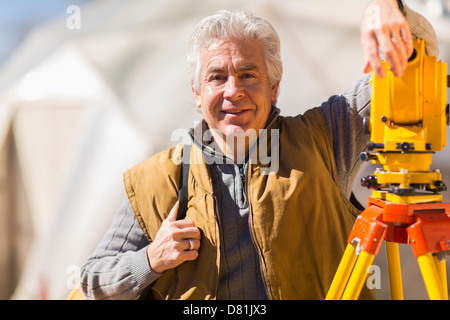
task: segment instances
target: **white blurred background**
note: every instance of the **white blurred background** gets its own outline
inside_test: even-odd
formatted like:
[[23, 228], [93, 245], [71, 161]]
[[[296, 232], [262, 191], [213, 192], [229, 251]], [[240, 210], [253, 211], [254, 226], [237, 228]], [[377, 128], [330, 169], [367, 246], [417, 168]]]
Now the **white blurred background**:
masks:
[[[196, 24], [204, 17], [220, 9], [243, 8], [251, 10], [271, 21], [281, 37], [284, 72], [278, 106], [286, 116], [301, 113], [353, 85], [362, 74], [362, 53], [359, 42], [359, 25], [365, 1], [355, 0], [214, 0], [20, 0], [14, 1], [0, 0], [0, 299], [64, 299], [77, 279], [79, 268], [94, 249], [108, 227], [123, 197], [122, 172], [149, 156], [174, 144], [170, 136], [176, 128], [190, 128], [199, 117], [193, 106], [193, 97], [186, 75], [185, 57], [188, 39]], [[450, 0], [406, 0], [408, 5], [428, 18], [438, 34], [441, 60], [450, 63]], [[401, 246], [402, 264], [406, 299], [428, 299], [410, 246]], [[389, 299], [389, 284], [383, 248], [374, 263], [381, 269], [381, 289], [377, 290], [378, 299]], [[446, 183], [450, 185], [449, 147], [435, 155], [433, 167], [441, 169]], [[359, 187], [358, 179], [354, 189], [361, 202], [365, 203], [370, 192]], [[362, 176], [373, 172], [373, 167], [367, 164], [361, 172]], [[450, 202], [449, 191], [444, 193], [444, 201]]]

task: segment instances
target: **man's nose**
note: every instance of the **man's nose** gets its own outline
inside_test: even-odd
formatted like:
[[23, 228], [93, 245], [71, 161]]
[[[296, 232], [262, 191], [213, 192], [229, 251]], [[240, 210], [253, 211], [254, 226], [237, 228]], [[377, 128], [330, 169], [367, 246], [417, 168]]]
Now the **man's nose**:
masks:
[[235, 77], [231, 76], [231, 78], [230, 76], [225, 84], [224, 93], [224, 98], [226, 99], [233, 100], [237, 100], [243, 97], [245, 94], [239, 82]]

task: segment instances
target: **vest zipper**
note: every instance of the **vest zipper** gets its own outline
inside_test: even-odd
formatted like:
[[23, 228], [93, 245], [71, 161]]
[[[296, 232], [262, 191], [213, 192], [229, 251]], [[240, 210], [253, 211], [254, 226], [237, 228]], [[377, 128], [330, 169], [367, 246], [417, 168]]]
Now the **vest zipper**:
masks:
[[[263, 270], [262, 257], [259, 249], [257, 245], [253, 234], [252, 223], [252, 208], [248, 191], [248, 179], [243, 179], [244, 183], [245, 192], [247, 193], [247, 198], [249, 209], [249, 214], [248, 225], [253, 246], [255, 247], [257, 254], [259, 262], [259, 270], [261, 274], [262, 280], [266, 294], [268, 299], [271, 300], [271, 296], [269, 292], [266, 279]], [[246, 164], [247, 168], [246, 173], [244, 169], [242, 169], [245, 178], [249, 176], [248, 171], [249, 173], [250, 167], [247, 162]], [[240, 167], [240, 171], [241, 173], [241, 169]]]
[[213, 193], [214, 205], [214, 209], [216, 214], [216, 218], [218, 226], [219, 231], [218, 240], [219, 243], [218, 248], [218, 256], [219, 254], [218, 261], [219, 259], [218, 267], [217, 278], [215, 292], [215, 300], [219, 299], [218, 298], [219, 283], [220, 271], [220, 261], [221, 257], [220, 256], [221, 252], [220, 247], [222, 241], [221, 236], [223, 232], [221, 221], [220, 213], [219, 212], [217, 202], [217, 198]]

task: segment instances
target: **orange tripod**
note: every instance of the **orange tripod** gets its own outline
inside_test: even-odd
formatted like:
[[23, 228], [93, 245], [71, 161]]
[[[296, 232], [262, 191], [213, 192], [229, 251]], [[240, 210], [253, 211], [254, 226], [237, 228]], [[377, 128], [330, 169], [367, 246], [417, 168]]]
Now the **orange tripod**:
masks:
[[392, 299], [403, 299], [403, 294], [398, 243], [410, 243], [419, 265], [430, 299], [448, 299], [446, 267], [446, 251], [450, 250], [450, 203], [420, 203], [416, 204], [396, 203], [370, 197], [368, 207], [358, 217], [348, 240], [348, 245], [327, 295], [326, 299], [354, 299], [358, 298], [367, 276], [367, 268], [371, 266], [374, 259], [378, 252], [383, 240], [386, 239], [386, 247]]
[[442, 203], [442, 196], [438, 193], [447, 190], [439, 170], [430, 171], [433, 153], [442, 150], [446, 143], [446, 127], [449, 123], [450, 117], [447, 101], [447, 88], [450, 84], [447, 74], [447, 64], [425, 54], [425, 42], [417, 38], [414, 42], [414, 54], [409, 58], [407, 68], [401, 77], [394, 77], [386, 61], [382, 62], [386, 73], [385, 77], [372, 76], [372, 93], [370, 117], [365, 117], [363, 124], [365, 132], [372, 134], [367, 148], [369, 152], [361, 152], [361, 160], [383, 165], [383, 171], [378, 167], [373, 176], [362, 179], [362, 185], [373, 190], [366, 209], [358, 216], [348, 240], [347, 247], [327, 295], [326, 299], [357, 299], [363, 287], [367, 272], [379, 250], [382, 241], [386, 239], [386, 247], [392, 299], [403, 299], [403, 294], [398, 243], [410, 243], [417, 259], [430, 299], [448, 299], [446, 265], [446, 254], [450, 249], [450, 204]]

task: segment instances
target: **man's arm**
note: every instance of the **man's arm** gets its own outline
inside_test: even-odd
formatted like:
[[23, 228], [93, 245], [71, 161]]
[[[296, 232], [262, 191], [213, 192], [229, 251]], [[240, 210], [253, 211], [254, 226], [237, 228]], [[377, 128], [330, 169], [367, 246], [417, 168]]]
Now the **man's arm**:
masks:
[[370, 137], [368, 134], [364, 134], [363, 125], [363, 118], [370, 115], [371, 86], [370, 85], [371, 76], [369, 74], [360, 79], [354, 87], [346, 91], [340, 95], [333, 96], [321, 105], [322, 113], [328, 129], [333, 147], [338, 179], [342, 190], [347, 199], [350, 198], [354, 179], [356, 175], [361, 167], [362, 163], [359, 159], [359, 154], [365, 149]]
[[[338, 179], [345, 197], [350, 198], [354, 179], [362, 164], [359, 160], [359, 154], [366, 146], [371, 136], [364, 134], [363, 125], [363, 118], [370, 115], [370, 102], [371, 98], [370, 75], [366, 75], [352, 88], [339, 95], [333, 96], [321, 106], [322, 111], [330, 136], [334, 153]], [[401, 74], [406, 66], [409, 52], [412, 51], [412, 39], [406, 17], [398, 6], [397, 0], [371, 0], [365, 8], [361, 25], [361, 42], [365, 59], [364, 72], [368, 73], [373, 69], [378, 75], [383, 76], [384, 71], [381, 66], [380, 50], [390, 64], [394, 72]], [[392, 41], [394, 37], [403, 39], [395, 46]]]
[[[369, 134], [364, 134], [362, 119], [370, 114], [370, 102], [371, 96], [370, 75], [365, 75], [354, 87], [340, 95], [331, 97], [327, 102], [323, 103], [321, 107], [333, 146], [339, 182], [345, 195], [350, 197], [354, 179], [362, 164], [359, 160], [359, 155], [365, 148], [370, 138]], [[437, 55], [437, 42], [435, 32], [431, 25], [424, 17], [408, 8], [403, 1], [403, 12], [399, 9], [395, 0], [373, 0], [367, 5], [361, 29], [363, 49], [367, 63], [364, 71], [368, 72], [373, 66], [378, 64], [380, 58], [378, 48], [379, 44], [384, 41], [391, 41], [388, 45], [392, 49], [392, 39], [385, 39], [395, 32], [406, 32], [401, 30], [409, 30], [413, 33], [405, 38], [412, 42], [413, 38], [425, 39], [427, 54], [432, 55]], [[380, 4], [375, 11], [384, 18], [375, 19], [376, 24], [371, 24], [374, 17], [370, 15], [371, 9]], [[409, 46], [404, 43], [404, 51], [400, 48], [400, 53], [409, 51]], [[386, 10], [393, 10], [397, 12], [385, 14]], [[394, 59], [389, 63], [399, 63], [399, 59]], [[367, 46], [371, 45], [375, 46], [369, 50]], [[372, 52], [376, 52], [376, 57], [372, 56]], [[378, 30], [370, 30], [371, 26]], [[366, 69], [369, 64], [370, 68]], [[376, 39], [383, 38], [383, 40]]]
[[82, 268], [81, 273], [81, 285], [83, 292], [87, 299], [137, 299], [141, 293], [143, 289], [149, 285], [161, 275], [151, 270], [147, 256], [147, 248], [149, 244], [136, 220], [127, 198], [122, 204], [107, 232], [93, 254]]

